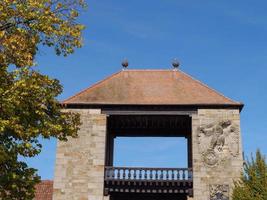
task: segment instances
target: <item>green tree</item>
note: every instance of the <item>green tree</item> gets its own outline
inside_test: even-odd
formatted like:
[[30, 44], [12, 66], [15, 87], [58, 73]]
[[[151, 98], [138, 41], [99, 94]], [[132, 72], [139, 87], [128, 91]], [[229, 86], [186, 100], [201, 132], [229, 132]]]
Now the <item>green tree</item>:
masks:
[[256, 158], [252, 157], [250, 161], [247, 160], [245, 164], [244, 165], [244, 171], [243, 171], [241, 179], [237, 182], [235, 183], [235, 187], [233, 193], [233, 200], [267, 200], [267, 166], [265, 158], [266, 157], [262, 155], [259, 150], [256, 153]]
[[62, 87], [58, 81], [40, 73], [37, 69], [35, 57], [42, 45], [54, 48], [57, 55], [67, 55], [73, 53], [75, 48], [81, 47], [82, 43], [82, 38], [81, 36], [84, 26], [78, 23], [77, 19], [80, 12], [86, 5], [83, 0], [1, 0], [0, 5], [0, 199], [11, 200], [15, 199], [26, 200], [34, 198], [34, 185], [40, 181], [40, 177], [37, 174], [37, 170], [29, 167], [25, 162], [21, 161], [20, 157], [33, 157], [40, 153], [42, 146], [40, 142], [40, 138], [57, 138], [61, 140], [67, 140], [68, 137], [76, 137], [80, 122], [79, 115], [67, 112], [62, 112], [62, 108], [56, 98], [62, 91]]

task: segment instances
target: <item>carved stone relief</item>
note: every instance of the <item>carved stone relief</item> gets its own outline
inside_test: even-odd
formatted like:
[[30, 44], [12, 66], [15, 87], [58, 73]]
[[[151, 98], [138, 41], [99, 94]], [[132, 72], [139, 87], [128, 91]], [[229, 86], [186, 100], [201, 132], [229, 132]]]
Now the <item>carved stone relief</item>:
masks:
[[210, 200], [229, 200], [229, 185], [210, 185]]
[[205, 125], [198, 128], [198, 140], [199, 146], [203, 159], [204, 163], [210, 166], [214, 166], [224, 159], [229, 158], [229, 156], [237, 156], [239, 153], [239, 130], [237, 125], [230, 120], [224, 120]]

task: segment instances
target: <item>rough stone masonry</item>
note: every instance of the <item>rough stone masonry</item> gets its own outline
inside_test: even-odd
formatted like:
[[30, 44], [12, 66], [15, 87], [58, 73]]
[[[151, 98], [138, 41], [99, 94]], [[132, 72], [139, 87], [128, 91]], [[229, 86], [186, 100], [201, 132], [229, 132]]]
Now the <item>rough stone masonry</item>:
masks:
[[95, 109], [76, 109], [74, 110], [67, 110], [80, 113], [82, 125], [81, 125], [78, 138], [71, 138], [66, 142], [58, 142], [57, 146], [56, 163], [54, 182], [53, 200], [104, 200], [103, 192], [104, 172], [105, 146], [106, 138], [106, 116], [100, 113], [101, 110]]
[[239, 110], [219, 109], [199, 109], [197, 114], [192, 116], [192, 126], [193, 172], [193, 180], [194, 200], [206, 200], [231, 199], [231, 195], [233, 187], [233, 181], [239, 179], [243, 164], [242, 149], [240, 130], [240, 121]]

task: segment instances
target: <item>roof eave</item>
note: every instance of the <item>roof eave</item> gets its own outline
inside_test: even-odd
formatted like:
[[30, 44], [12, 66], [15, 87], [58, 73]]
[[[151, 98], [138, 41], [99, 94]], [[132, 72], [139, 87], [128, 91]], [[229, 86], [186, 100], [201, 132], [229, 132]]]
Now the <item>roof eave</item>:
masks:
[[127, 107], [146, 107], [153, 106], [166, 107], [171, 107], [190, 108], [208, 108], [212, 109], [219, 108], [233, 108], [241, 110], [239, 111], [241, 112], [244, 106], [244, 104], [243, 103], [223, 104], [127, 104], [107, 103], [69, 103], [61, 102], [60, 105], [64, 108], [73, 108], [78, 109], [82, 108], [83, 109], [90, 108], [94, 108], [113, 107], [122, 107], [120, 106]]

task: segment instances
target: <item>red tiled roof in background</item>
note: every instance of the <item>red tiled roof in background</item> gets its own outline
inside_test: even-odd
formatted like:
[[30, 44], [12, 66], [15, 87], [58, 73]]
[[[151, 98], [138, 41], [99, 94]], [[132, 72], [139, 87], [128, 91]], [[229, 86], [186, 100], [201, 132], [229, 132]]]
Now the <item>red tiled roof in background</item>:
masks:
[[52, 200], [53, 190], [53, 181], [49, 180], [44, 180], [42, 181], [34, 187], [36, 187], [35, 196], [34, 200]]
[[62, 102], [64, 104], [95, 104], [102, 105], [106, 104], [113, 105], [197, 105], [227, 105], [242, 106], [242, 104], [228, 98], [204, 84], [179, 70], [175, 71], [171, 70], [123, 70], [101, 81], [79, 93], [69, 98]]

